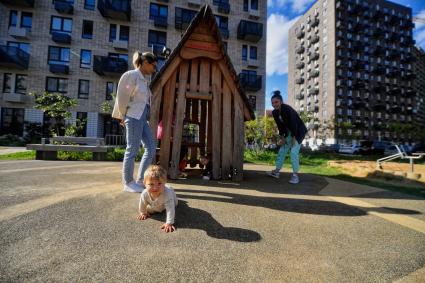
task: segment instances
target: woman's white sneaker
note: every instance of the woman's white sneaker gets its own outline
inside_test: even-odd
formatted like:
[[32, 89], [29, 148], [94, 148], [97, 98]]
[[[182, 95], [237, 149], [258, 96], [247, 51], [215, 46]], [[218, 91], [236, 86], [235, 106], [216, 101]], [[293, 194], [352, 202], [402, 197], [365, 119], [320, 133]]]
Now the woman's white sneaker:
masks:
[[123, 191], [126, 192], [137, 193], [141, 193], [143, 189], [140, 185], [133, 181], [129, 183], [124, 185], [124, 187]]
[[290, 179], [289, 183], [293, 184], [297, 184], [299, 183], [299, 179], [298, 175], [294, 174], [293, 173]]

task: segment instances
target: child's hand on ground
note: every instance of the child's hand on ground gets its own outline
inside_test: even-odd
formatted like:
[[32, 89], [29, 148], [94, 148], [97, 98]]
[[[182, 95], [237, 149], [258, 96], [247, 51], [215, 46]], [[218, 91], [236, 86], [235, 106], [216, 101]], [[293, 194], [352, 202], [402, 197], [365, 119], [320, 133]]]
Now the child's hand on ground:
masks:
[[137, 217], [138, 220], [145, 220], [151, 216], [147, 213], [146, 214], [144, 213], [140, 213]]
[[172, 224], [164, 223], [161, 227], [162, 230], [167, 233], [170, 232], [174, 232], [176, 229], [174, 225]]

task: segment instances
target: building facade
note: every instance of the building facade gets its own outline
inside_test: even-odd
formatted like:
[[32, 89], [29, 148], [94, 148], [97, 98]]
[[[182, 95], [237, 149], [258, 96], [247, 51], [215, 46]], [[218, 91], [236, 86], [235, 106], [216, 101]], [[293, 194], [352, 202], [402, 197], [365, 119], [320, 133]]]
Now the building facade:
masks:
[[414, 120], [417, 125], [425, 126], [425, 52], [422, 48], [418, 47], [414, 47], [415, 66], [414, 66], [416, 77], [414, 81], [414, 89], [416, 94], [414, 104], [414, 115], [415, 113]]
[[55, 123], [40, 111], [33, 108], [35, 99], [28, 93], [59, 92], [78, 100], [78, 105], [73, 111], [70, 123], [85, 119], [87, 123], [83, 135], [94, 137], [103, 137], [107, 135], [121, 135], [120, 127], [102, 107], [106, 103], [112, 104], [113, 97], [121, 74], [132, 67], [132, 55], [136, 50], [145, 51], [153, 50], [160, 58], [160, 67], [164, 62], [164, 47], [172, 49], [176, 47], [184, 31], [202, 5], [209, 4], [213, 10], [229, 55], [256, 113], [263, 114], [265, 106], [265, 68], [267, 5], [267, 0], [170, 0], [154, 1], [132, 0], [0, 0], [0, 22], [0, 84], [1, 88], [0, 111], [0, 135], [11, 133], [21, 136], [25, 135], [25, 125], [32, 123], [43, 125], [44, 135], [48, 135], [49, 124]]
[[410, 134], [394, 130], [399, 123], [412, 123], [415, 92], [413, 82], [415, 78], [413, 49], [415, 42], [412, 38], [412, 9], [391, 2], [378, 0], [319, 0], [291, 27], [289, 34], [288, 101], [297, 111], [304, 112], [309, 121], [309, 133], [308, 142], [313, 143], [331, 143], [357, 141], [362, 139], [379, 140], [410, 141]]

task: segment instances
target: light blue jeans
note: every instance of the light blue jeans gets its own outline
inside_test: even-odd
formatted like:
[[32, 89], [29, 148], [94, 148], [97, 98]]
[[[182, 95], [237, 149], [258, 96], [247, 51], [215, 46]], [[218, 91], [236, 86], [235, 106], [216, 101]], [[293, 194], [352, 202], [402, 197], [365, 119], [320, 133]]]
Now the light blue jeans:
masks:
[[289, 150], [290, 150], [291, 165], [292, 165], [293, 173], [298, 173], [299, 169], [299, 153], [301, 145], [296, 141], [295, 142], [294, 146], [291, 147], [292, 142], [292, 138], [291, 135], [288, 135], [285, 140], [285, 144], [280, 147], [277, 158], [276, 163], [276, 171], [280, 171], [284, 163], [285, 158]]
[[155, 155], [156, 147], [152, 132], [147, 121], [147, 108], [146, 106], [142, 116], [139, 120], [126, 116], [124, 121], [126, 130], [126, 144], [127, 142], [126, 150], [124, 155], [122, 173], [123, 181], [127, 184], [135, 180], [133, 175], [135, 159], [139, 151], [141, 142], [144, 148], [144, 153], [141, 160], [138, 172], [137, 179], [139, 181], [143, 180], [144, 172], [151, 163]]

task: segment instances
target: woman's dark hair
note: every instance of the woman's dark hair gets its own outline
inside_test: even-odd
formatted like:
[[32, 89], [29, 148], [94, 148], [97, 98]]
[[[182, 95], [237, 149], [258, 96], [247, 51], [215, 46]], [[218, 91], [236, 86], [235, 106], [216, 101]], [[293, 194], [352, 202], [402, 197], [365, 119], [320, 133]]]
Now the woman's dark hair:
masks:
[[150, 64], [151, 64], [158, 61], [156, 55], [151, 52], [142, 52], [136, 51], [133, 56], [133, 64], [135, 68], [137, 68], [141, 66], [145, 60]]
[[283, 99], [281, 95], [281, 92], [278, 90], [276, 90], [272, 92], [272, 95], [271, 100], [276, 98], [282, 101], [283, 101]]

